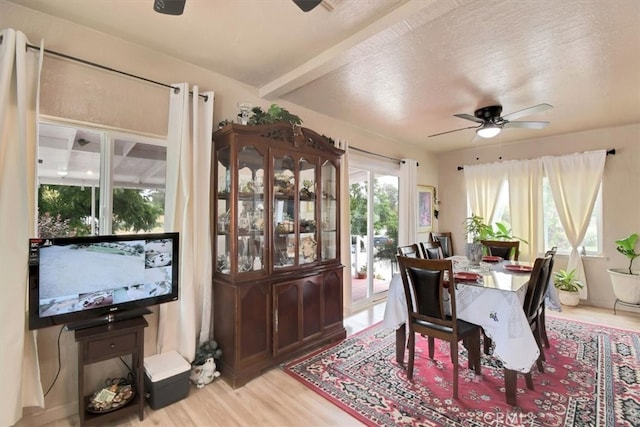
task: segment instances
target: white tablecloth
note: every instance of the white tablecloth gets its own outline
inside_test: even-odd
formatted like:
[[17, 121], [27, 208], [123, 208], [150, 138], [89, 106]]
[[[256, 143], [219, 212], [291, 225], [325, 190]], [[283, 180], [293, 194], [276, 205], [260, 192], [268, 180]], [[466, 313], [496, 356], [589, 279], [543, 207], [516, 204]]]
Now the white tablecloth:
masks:
[[[521, 372], [529, 372], [533, 364], [539, 356], [539, 350], [523, 310], [523, 304], [526, 291], [526, 285], [516, 291], [509, 291], [472, 285], [456, 284], [457, 317], [463, 320], [482, 326], [485, 332], [495, 343], [494, 355], [502, 361], [505, 368]], [[395, 274], [390, 283], [383, 321], [383, 326], [394, 330], [407, 322], [407, 310], [401, 274]]]

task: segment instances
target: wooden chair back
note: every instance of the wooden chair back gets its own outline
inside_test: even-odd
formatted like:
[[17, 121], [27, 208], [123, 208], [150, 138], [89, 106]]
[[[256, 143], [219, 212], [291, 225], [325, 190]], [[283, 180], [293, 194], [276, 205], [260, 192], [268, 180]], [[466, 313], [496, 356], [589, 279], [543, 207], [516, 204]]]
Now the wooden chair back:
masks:
[[454, 255], [454, 251], [453, 249], [451, 232], [432, 232], [431, 234], [433, 242], [439, 242], [441, 245], [443, 256], [446, 258]]
[[397, 255], [402, 256], [414, 258], [422, 258], [422, 255], [419, 248], [418, 244], [410, 244], [412, 245], [399, 246], [397, 249]]
[[503, 241], [481, 240], [481, 244], [487, 249], [488, 255], [495, 256], [499, 256], [506, 260], [518, 260], [519, 254], [519, 241]]
[[[424, 326], [430, 324], [444, 326], [449, 329], [436, 328], [435, 335], [439, 335], [445, 331], [447, 336], [456, 332], [455, 292], [449, 292], [445, 284], [445, 276], [453, 277], [451, 260], [441, 260], [422, 259], [398, 256], [399, 268], [402, 275], [410, 322], [420, 320]], [[445, 292], [451, 304], [451, 316], [448, 316], [445, 307]], [[411, 298], [412, 294], [415, 301], [415, 307]]]
[[440, 242], [427, 241], [425, 242], [421, 242], [419, 243], [423, 258], [428, 259], [445, 259]]
[[550, 269], [552, 259], [550, 255], [543, 258], [538, 258], [535, 260], [528, 286], [523, 307], [527, 318], [528, 318], [531, 324], [538, 315], [541, 307], [544, 303], [545, 294], [549, 283]]

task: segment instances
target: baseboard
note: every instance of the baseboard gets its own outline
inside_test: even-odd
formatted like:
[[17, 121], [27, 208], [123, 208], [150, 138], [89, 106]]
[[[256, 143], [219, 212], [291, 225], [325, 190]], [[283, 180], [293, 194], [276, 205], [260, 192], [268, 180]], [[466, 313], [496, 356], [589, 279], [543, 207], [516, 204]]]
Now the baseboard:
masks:
[[35, 427], [45, 425], [51, 423], [77, 415], [78, 411], [78, 404], [76, 400], [72, 402], [58, 406], [44, 409], [40, 408], [25, 408], [23, 412], [23, 418], [13, 427]]

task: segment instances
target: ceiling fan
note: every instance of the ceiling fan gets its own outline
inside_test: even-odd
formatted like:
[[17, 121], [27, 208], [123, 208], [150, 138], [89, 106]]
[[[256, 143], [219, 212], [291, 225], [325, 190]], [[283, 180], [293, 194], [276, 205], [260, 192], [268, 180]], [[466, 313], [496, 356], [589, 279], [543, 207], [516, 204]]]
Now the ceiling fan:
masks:
[[502, 105], [496, 105], [483, 107], [476, 110], [473, 115], [461, 113], [453, 116], [475, 122], [479, 124], [478, 126], [471, 126], [430, 135], [432, 137], [459, 131], [469, 129], [475, 129], [478, 136], [485, 138], [490, 138], [499, 134], [503, 128], [517, 128], [540, 129], [547, 127], [550, 123], [546, 121], [512, 121], [516, 119], [553, 108], [551, 104], [542, 103], [537, 105], [530, 107], [502, 116]]
[[307, 12], [313, 9], [321, 3], [322, 3], [322, 0], [293, 0], [293, 1], [302, 11]]
[[186, 0], [154, 0], [154, 6], [153, 4], [154, 11], [162, 14], [175, 15], [182, 15], [185, 6]]
[[[186, 0], [154, 0], [154, 9], [157, 13], [172, 15], [182, 15], [185, 6]], [[292, 0], [302, 11], [307, 12], [313, 9], [320, 4], [323, 0]]]

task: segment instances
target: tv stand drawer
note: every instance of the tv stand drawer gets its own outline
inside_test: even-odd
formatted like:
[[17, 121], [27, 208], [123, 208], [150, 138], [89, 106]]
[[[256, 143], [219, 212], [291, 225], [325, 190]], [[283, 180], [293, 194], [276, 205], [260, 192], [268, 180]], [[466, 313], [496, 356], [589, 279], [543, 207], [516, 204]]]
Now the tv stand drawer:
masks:
[[86, 342], [87, 347], [85, 353], [87, 361], [104, 359], [113, 356], [129, 353], [136, 348], [136, 332], [123, 335], [117, 336]]

